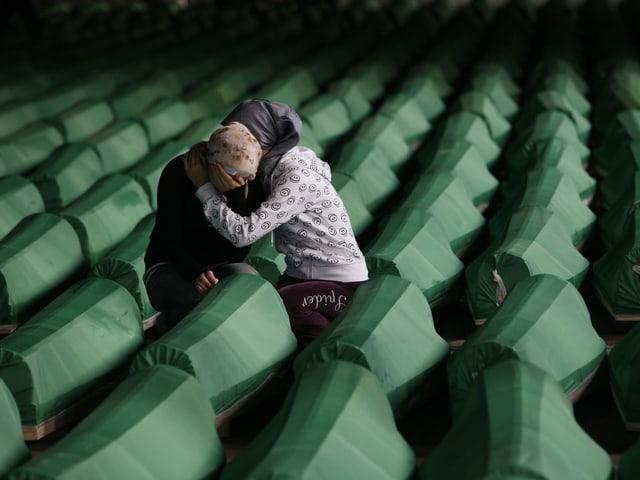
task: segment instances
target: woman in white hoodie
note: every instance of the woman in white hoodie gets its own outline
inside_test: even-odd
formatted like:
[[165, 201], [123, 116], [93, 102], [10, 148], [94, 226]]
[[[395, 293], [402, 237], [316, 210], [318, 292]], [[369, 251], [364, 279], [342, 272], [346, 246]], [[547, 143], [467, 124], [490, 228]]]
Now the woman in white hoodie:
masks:
[[[296, 112], [289, 105], [265, 100], [248, 100], [237, 106], [222, 122], [224, 126], [213, 133], [207, 145], [206, 161], [200, 161], [196, 155], [185, 156], [185, 167], [187, 174], [197, 188], [196, 194], [204, 206], [204, 214], [211, 225], [237, 247], [246, 246], [273, 231], [276, 249], [285, 255], [286, 269], [276, 286], [284, 302], [290, 317], [292, 328], [302, 346], [308, 344], [343, 310], [358, 286], [368, 279], [366, 263], [353, 232], [345, 206], [332, 184], [330, 166], [309, 149], [298, 145], [303, 124]], [[242, 216], [229, 208], [223, 195], [218, 192], [257, 176], [268, 195], [267, 199], [248, 216]]]

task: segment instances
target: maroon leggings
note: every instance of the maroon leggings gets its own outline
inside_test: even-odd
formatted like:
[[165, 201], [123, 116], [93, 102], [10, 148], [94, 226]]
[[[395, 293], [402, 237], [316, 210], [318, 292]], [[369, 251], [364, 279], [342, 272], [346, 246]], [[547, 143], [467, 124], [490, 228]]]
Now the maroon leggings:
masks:
[[298, 340], [299, 348], [306, 346], [318, 336], [344, 309], [356, 290], [363, 282], [344, 283], [331, 281], [317, 280], [301, 280], [283, 275], [275, 286], [283, 301], [289, 316], [292, 330]]

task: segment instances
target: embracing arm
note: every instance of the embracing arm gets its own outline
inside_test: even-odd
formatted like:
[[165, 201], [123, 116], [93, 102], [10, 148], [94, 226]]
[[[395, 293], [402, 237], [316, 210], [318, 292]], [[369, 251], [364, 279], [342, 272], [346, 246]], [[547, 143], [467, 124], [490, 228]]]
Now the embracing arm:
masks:
[[270, 195], [259, 207], [248, 215], [244, 216], [233, 211], [227, 204], [224, 197], [218, 193], [211, 183], [204, 184], [195, 192], [204, 205], [204, 213], [209, 223], [223, 236], [238, 247], [246, 246], [251, 244], [297, 215], [306, 210], [306, 200], [298, 191], [294, 192], [289, 181], [291, 176], [300, 177], [295, 171], [286, 174], [273, 182], [274, 186]]

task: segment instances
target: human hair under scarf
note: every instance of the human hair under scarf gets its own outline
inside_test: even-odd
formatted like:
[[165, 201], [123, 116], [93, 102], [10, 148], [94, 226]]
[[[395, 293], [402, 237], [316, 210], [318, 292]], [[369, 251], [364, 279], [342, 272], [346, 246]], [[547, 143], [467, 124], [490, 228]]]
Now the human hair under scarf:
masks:
[[299, 143], [302, 133], [302, 122], [298, 114], [288, 105], [283, 103], [259, 99], [245, 100], [234, 108], [222, 121], [223, 126], [233, 122], [239, 122], [246, 126], [258, 141], [263, 149], [268, 151], [261, 160], [258, 172], [261, 183], [266, 190], [270, 190], [270, 178], [275, 165], [281, 156]]

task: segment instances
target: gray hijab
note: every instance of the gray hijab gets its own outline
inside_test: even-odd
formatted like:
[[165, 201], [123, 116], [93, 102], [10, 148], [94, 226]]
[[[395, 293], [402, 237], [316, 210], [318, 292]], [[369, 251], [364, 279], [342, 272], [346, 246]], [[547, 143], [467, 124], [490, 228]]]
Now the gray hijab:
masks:
[[258, 141], [264, 150], [269, 150], [261, 160], [258, 173], [261, 182], [266, 191], [270, 190], [270, 177], [276, 164], [281, 156], [299, 143], [302, 132], [302, 121], [296, 112], [288, 104], [266, 100], [255, 99], [244, 101], [234, 108], [221, 122], [224, 126], [232, 122], [239, 122], [246, 126]]

